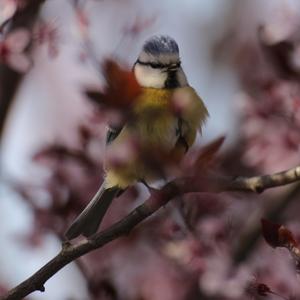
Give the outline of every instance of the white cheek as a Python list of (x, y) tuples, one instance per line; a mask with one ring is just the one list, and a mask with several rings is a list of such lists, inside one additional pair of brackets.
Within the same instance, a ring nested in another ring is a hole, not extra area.
[(139, 84), (143, 87), (162, 88), (164, 87), (165, 82), (167, 78), (167, 73), (161, 72), (161, 70), (157, 69), (153, 69), (146, 66), (143, 66), (136, 64), (134, 68), (134, 72), (137, 80)]

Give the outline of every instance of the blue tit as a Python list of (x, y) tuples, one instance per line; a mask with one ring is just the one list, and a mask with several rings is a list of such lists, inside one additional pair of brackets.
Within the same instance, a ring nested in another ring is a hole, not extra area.
[[(178, 45), (175, 40), (168, 36), (154, 36), (145, 42), (141, 52), (133, 67), (133, 71), (137, 81), (143, 90), (134, 105), (133, 110), (134, 118), (118, 128), (110, 128), (107, 134), (106, 149), (108, 153), (123, 149), (130, 138), (134, 137), (143, 146), (162, 150), (166, 153), (179, 149), (183, 156), (194, 142), (198, 131), (203, 125), (208, 115), (205, 105), (194, 89), (189, 85), (181, 64)], [(66, 232), (66, 238), (71, 239), (75, 238), (81, 234), (87, 237), (96, 232), (112, 200), (119, 195), (128, 187), (139, 181), (147, 182), (156, 179), (145, 162), (145, 157), (136, 156), (119, 165), (111, 163), (106, 159), (104, 163), (105, 176), (103, 184), (88, 205), (75, 220)], [(172, 101), (177, 101), (182, 108), (179, 116), (170, 109)]]

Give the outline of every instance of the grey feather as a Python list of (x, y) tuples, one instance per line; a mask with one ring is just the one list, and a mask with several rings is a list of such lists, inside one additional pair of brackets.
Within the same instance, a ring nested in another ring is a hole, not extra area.
[(103, 218), (113, 199), (121, 193), (121, 189), (114, 187), (106, 189), (103, 184), (93, 198), (82, 212), (75, 220), (71, 225), (65, 234), (65, 235), (69, 240), (73, 239), (77, 237), (81, 234), (87, 237), (95, 233), (98, 229)]
[(177, 54), (179, 53), (179, 49), (178, 45), (174, 39), (168, 36), (163, 35), (161, 36), (154, 36), (147, 40), (143, 46), (143, 50), (147, 53), (154, 55), (165, 54)]
[(106, 136), (106, 145), (110, 144), (112, 142), (117, 138), (123, 127), (124, 126), (114, 127), (110, 126), (108, 129)]

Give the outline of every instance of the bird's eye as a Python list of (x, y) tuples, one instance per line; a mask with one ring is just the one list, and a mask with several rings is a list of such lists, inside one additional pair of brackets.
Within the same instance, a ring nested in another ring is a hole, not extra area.
[(156, 69), (163, 68), (167, 67), (164, 65), (159, 63), (149, 62), (145, 62), (138, 60), (137, 59), (137, 63), (142, 64), (140, 65), (151, 66), (149, 67)]
[(163, 68), (166, 67), (162, 64), (158, 63), (149, 63), (149, 64), (152, 68), (157, 69)]
[(166, 64), (151, 62), (145, 62), (138, 60), (135, 62), (145, 66), (148, 66), (155, 69), (163, 69), (174, 68), (176, 69), (180, 67), (181, 66), (181, 62), (180, 61), (175, 64)]

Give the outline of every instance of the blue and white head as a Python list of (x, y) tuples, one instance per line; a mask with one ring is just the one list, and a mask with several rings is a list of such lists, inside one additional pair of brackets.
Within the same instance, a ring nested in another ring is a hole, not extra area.
[(178, 45), (175, 40), (168, 36), (154, 36), (146, 41), (138, 58), (134, 66), (134, 71), (137, 81), (142, 87), (161, 88), (174, 88), (186, 86), (188, 83), (185, 75), (182, 69), (181, 64)]

